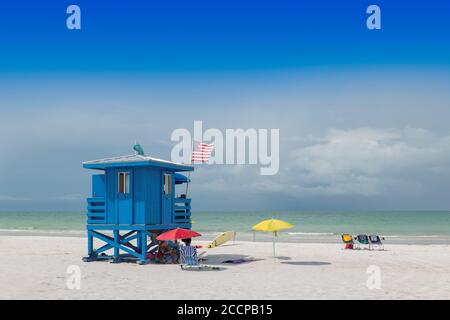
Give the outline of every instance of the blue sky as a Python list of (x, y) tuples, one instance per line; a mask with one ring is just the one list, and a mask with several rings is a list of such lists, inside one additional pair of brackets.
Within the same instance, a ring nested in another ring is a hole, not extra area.
[[(66, 209), (81, 210), (86, 205), (83, 199), (89, 192), (89, 173), (81, 168), (81, 161), (129, 153), (134, 140), (138, 139), (149, 154), (168, 158), (171, 149), (170, 132), (181, 127), (192, 129), (193, 120), (203, 120), (208, 128), (280, 128), (281, 172), (274, 177), (260, 177), (256, 167), (212, 166), (196, 170), (192, 191), (197, 208), (202, 210), (297, 209), (350, 209), (450, 209), (447, 192), (450, 179), (450, 131), (445, 120), (450, 118), (450, 23), (450, 4), (443, 1), (230, 1), (49, 1), (40, 1), (20, 1), (0, 4), (0, 172), (3, 182), (0, 188), (0, 210)], [(79, 4), (82, 14), (82, 30), (69, 31), (64, 24), (68, 4)], [(371, 4), (380, 5), (382, 12), (382, 30), (371, 31), (366, 28), (366, 7)]]
[[(190, 1), (173, 0), (169, 1), (57, 1), (42, 0), (38, 1), (18, 1), (2, 3), (0, 7), (0, 34), (2, 41), (2, 49), (0, 55), (0, 71), (89, 71), (152, 72), (214, 70), (238, 70), (305, 67), (309, 66), (387, 64), (449, 64), (448, 19), (450, 4), (444, 1), (378, 1), (374, 2), (363, 0), (327, 1), (322, 0), (310, 1), (287, 0), (275, 1), (200, 0)], [(374, 3), (382, 8), (382, 30), (374, 32), (365, 28), (366, 8)], [(69, 31), (65, 25), (67, 5), (77, 3), (82, 11), (82, 31)]]

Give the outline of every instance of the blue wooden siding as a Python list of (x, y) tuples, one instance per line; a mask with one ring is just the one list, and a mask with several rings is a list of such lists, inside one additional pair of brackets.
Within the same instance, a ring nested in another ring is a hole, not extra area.
[(148, 176), (148, 172), (147, 168), (143, 167), (135, 167), (134, 170), (134, 224), (146, 224), (146, 211), (147, 199), (146, 195), (148, 191), (148, 183), (146, 183)]
[(161, 197), (162, 189), (160, 184), (161, 170), (157, 168), (153, 168), (149, 167), (148, 170), (148, 183), (147, 185), (148, 189), (146, 194), (147, 196), (146, 221), (147, 224), (162, 224), (161, 205)]
[(118, 188), (117, 175), (118, 170), (116, 168), (113, 168), (105, 170), (106, 180), (106, 205), (107, 209), (106, 222), (108, 224), (118, 224), (118, 219), (117, 196), (117, 192)]
[[(190, 200), (186, 199), (180, 200), (175, 198), (175, 186), (174, 171), (157, 167), (146, 166), (132, 167), (127, 167), (113, 167), (105, 169), (105, 174), (93, 175), (92, 180), (92, 198), (88, 198), (88, 223), (98, 224), (102, 223), (112, 225), (169, 225), (190, 223)], [(125, 194), (119, 193), (119, 182), (118, 176), (120, 172), (128, 172), (130, 175), (130, 190), (129, 194)], [(164, 195), (164, 174), (172, 174), (172, 191), (170, 195)], [(94, 199), (99, 208), (92, 208)]]
[(134, 170), (135, 185), (134, 183), (134, 206), (135, 224), (162, 224), (161, 213), (161, 186), (159, 181), (160, 177), (160, 171), (158, 168), (148, 167), (136, 167)]
[(92, 197), (105, 197), (106, 190), (105, 183), (105, 175), (103, 174), (94, 174), (96, 175), (92, 175)]
[[(169, 224), (173, 223), (174, 200), (175, 186), (173, 177), (172, 179), (172, 192), (168, 197), (164, 193), (163, 174), (168, 173), (173, 174), (173, 172), (163, 171), (158, 167), (141, 167), (129, 168), (125, 167), (121, 168), (107, 168), (105, 176), (106, 192), (105, 191), (107, 214), (106, 219), (106, 223), (111, 224)], [(118, 193), (118, 174), (121, 172), (130, 172), (130, 194), (126, 196)]]

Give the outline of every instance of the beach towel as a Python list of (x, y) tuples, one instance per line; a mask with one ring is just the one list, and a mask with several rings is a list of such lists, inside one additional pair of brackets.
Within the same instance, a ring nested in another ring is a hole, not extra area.
[(223, 261), (222, 263), (237, 264), (245, 263), (253, 261), (252, 259), (246, 259), (242, 258), (240, 259), (232, 259)]

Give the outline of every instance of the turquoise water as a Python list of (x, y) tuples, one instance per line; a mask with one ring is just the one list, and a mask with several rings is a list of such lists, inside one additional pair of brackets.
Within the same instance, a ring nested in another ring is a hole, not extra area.
[[(252, 226), (260, 221), (271, 217), (286, 220), (296, 226), (285, 233), (288, 235), (306, 235), (315, 236), (338, 235), (342, 233), (376, 233), (391, 236), (450, 236), (450, 211), (406, 211), (354, 212), (316, 212), (300, 211), (298, 212), (281, 212), (275, 213), (253, 212), (194, 212), (192, 216), (193, 222), (193, 229), (208, 233), (220, 232), (228, 230), (234, 230), (240, 232), (250, 232)], [(0, 212), (0, 229), (29, 230), (37, 230), (41, 231), (50, 230), (58, 231), (67, 230), (85, 230), (86, 213), (78, 212), (70, 212), (56, 211), (54, 212)]]
[(374, 233), (395, 236), (450, 236), (450, 211), (403, 211), (389, 212), (385, 211), (375, 212), (310, 212), (303, 211), (297, 212), (262, 213), (258, 212), (209, 213), (193, 213), (194, 227), (199, 230), (212, 231), (232, 230), (241, 231), (250, 231), (252, 225), (271, 217), (288, 221), (296, 226), (286, 232), (291, 234), (318, 235), (333, 235), (345, 233)]

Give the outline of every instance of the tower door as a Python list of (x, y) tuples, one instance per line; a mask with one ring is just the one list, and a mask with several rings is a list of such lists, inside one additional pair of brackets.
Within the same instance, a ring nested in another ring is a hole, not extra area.
[(173, 219), (173, 207), (174, 191), (174, 187), (173, 174), (169, 172), (163, 172), (162, 177), (162, 183), (163, 187), (162, 194), (162, 201), (161, 205), (162, 209), (162, 224), (171, 224)]
[(118, 224), (133, 224), (133, 205), (132, 170), (125, 170), (121, 171), (119, 170), (117, 177), (118, 187), (117, 192), (118, 190), (118, 220), (117, 218)]

